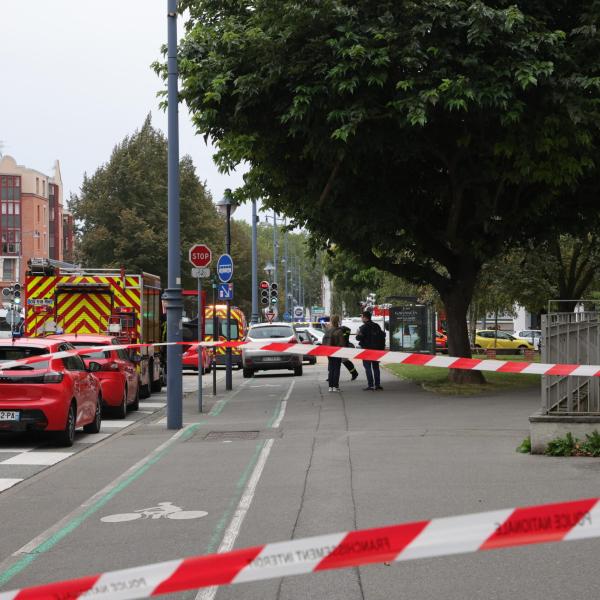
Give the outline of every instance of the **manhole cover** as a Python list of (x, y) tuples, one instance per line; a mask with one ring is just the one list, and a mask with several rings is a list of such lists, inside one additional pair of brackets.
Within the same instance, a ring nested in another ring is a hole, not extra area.
[(252, 440), (257, 439), (259, 435), (259, 431), (211, 431), (206, 435), (204, 439), (208, 441), (217, 440)]

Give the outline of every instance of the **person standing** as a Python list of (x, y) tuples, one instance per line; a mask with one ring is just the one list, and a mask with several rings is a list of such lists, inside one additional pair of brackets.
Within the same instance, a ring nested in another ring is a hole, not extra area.
[[(340, 326), (340, 320), (339, 316), (335, 315), (331, 317), (331, 322), (329, 327), (325, 333), (322, 344), (324, 346), (330, 346), (345, 347), (345, 339), (343, 330)], [(339, 382), (342, 358), (336, 357), (328, 357), (328, 378), (329, 392), (339, 392)]]
[[(371, 311), (364, 311), (362, 314), (363, 325), (359, 328), (356, 338), (362, 349), (368, 349), (381, 350), (385, 349), (385, 335), (380, 326), (372, 321), (371, 315)], [(366, 374), (368, 385), (363, 391), (383, 390), (380, 381), (380, 366), (378, 361), (363, 360), (363, 364)]]
[[(344, 358), (341, 362), (351, 375), (351, 381), (354, 381), (358, 376), (358, 372), (350, 359)], [(351, 331), (349, 327), (343, 325), (341, 328), (343, 332), (345, 341), (345, 347), (354, 348), (354, 344), (350, 343), (350, 335)]]

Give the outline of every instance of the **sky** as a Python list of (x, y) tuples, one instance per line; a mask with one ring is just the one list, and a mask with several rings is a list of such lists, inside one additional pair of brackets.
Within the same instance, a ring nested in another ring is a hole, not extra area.
[[(0, 40), (0, 71), (3, 84), (0, 96), (0, 140), (2, 152), (13, 156), (18, 163), (51, 175), (55, 158), (60, 161), (65, 197), (78, 192), (85, 173), (91, 174), (109, 159), (114, 146), (141, 126), (147, 114), (151, 112), (154, 126), (166, 132), (167, 116), (158, 106), (157, 92), (163, 89), (163, 83), (150, 68), (151, 62), (161, 58), (160, 49), (167, 36), (167, 0), (0, 0), (0, 21), (3, 25)], [(221, 198), (225, 188), (234, 188), (242, 184), (242, 171), (227, 175), (219, 174), (212, 160), (213, 149), (205, 144), (202, 137), (195, 135), (185, 106), (180, 104), (180, 155), (191, 154), (200, 180), (204, 180), (215, 201)], [(251, 207), (247, 205), (239, 208), (234, 217), (251, 221)], [(179, 32), (182, 37), (183, 21), (178, 18)]]

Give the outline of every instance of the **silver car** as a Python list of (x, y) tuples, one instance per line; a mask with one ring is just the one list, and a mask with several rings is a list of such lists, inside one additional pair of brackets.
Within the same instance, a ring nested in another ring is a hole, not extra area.
[[(301, 354), (291, 354), (242, 348), (242, 355), (243, 377), (248, 378), (253, 376), (255, 372), (263, 370), (294, 370), (294, 375), (299, 376), (303, 374)], [(282, 323), (266, 323), (253, 325), (249, 329), (245, 340), (250, 342), (298, 343), (298, 338), (295, 329), (290, 323), (280, 322)]]

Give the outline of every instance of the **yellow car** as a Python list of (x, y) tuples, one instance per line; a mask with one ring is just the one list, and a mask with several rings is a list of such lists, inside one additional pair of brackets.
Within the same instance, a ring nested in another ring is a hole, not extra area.
[(534, 346), (528, 341), (524, 339), (515, 337), (507, 332), (491, 330), (478, 330), (476, 333), (474, 346), (478, 348), (514, 349), (515, 350), (522, 351), (526, 349), (534, 349)]

